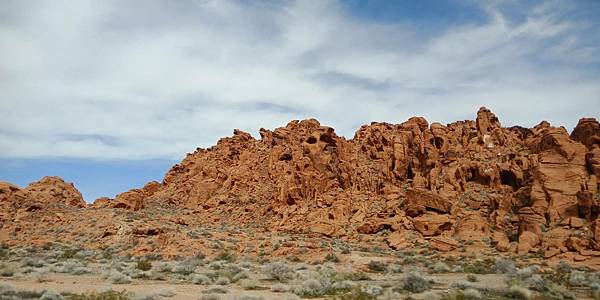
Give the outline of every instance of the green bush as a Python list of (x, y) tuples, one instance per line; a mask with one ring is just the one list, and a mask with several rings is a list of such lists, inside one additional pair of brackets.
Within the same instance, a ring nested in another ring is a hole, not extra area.
[(150, 261), (146, 260), (140, 260), (138, 261), (137, 262), (137, 269), (141, 270), (142, 271), (147, 271), (151, 269), (152, 268), (152, 264)]

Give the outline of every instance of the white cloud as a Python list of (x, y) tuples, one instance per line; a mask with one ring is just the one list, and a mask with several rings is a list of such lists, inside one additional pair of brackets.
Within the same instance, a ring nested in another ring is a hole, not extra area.
[(373, 121), (401, 122), (413, 115), (424, 115), (431, 121), (447, 122), (472, 117), (479, 106), (486, 105), (496, 112), (505, 125), (532, 126), (543, 119), (572, 127), (581, 116), (598, 116), (600, 100), (599, 54), (598, 41), (586, 35), (592, 24), (564, 17), (569, 10), (555, 2), (547, 2), (530, 10), (524, 20), (512, 20), (501, 4), (487, 5), (488, 22), (449, 26), (429, 35), (423, 35), (407, 22), (385, 24), (352, 17), (337, 1), (308, 1), (253, 3), (215, 0), (182, 2), (168, 1), (111, 2), (107, 1), (17, 1), (0, 3), (0, 80), (0, 157), (30, 157), (53, 156), (92, 158), (179, 158), (197, 146), (208, 147), (237, 127), (255, 134), (260, 127), (272, 128), (285, 125), (291, 119), (315, 117), (350, 138), (361, 124)]

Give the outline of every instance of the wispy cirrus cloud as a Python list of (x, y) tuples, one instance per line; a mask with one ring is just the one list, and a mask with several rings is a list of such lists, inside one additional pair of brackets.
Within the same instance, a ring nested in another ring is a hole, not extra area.
[(424, 115), (431, 121), (449, 122), (457, 119), (472, 118), (478, 106), (490, 106), (506, 125), (517, 124), (531, 126), (543, 119), (571, 128), (581, 116), (599, 116), (600, 97), (600, 39), (596, 29), (600, 23), (593, 15), (600, 12), (599, 5), (583, 1), (569, 3), (548, 1), (527, 5), (520, 2), (460, 2), (486, 17), (443, 24), (402, 17), (383, 20), (358, 15), (342, 1), (310, 1), (260, 2), (207, 0), (203, 1), (5, 1), (0, 4), (0, 129), (0, 158), (62, 157), (104, 159), (178, 158), (199, 146), (208, 147), (237, 127), (255, 134), (260, 127), (272, 128), (281, 126), (291, 119), (315, 117), (349, 138), (360, 125), (374, 120), (400, 122), (413, 115)]

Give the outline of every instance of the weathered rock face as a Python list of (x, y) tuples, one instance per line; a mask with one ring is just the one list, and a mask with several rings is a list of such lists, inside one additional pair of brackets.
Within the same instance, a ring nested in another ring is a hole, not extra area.
[(133, 189), (129, 191), (122, 193), (118, 194), (115, 198), (115, 200), (108, 204), (109, 207), (118, 208), (123, 208), (132, 210), (136, 211), (142, 209), (144, 206), (144, 199), (145, 199), (151, 196), (161, 188), (161, 184), (155, 181), (147, 183), (142, 189)]
[[(310, 231), (332, 236), (351, 235), (355, 232), (371, 234), (386, 229), (393, 231), (414, 230), (424, 237), (440, 235), (457, 239), (475, 239), (492, 238), (491, 227), (497, 228), (494, 234), (499, 249), (509, 250), (507, 236), (520, 236), (519, 251), (524, 252), (540, 244), (546, 229), (556, 227), (565, 218), (578, 217), (591, 221), (597, 217), (596, 195), (597, 183), (594, 171), (597, 165), (598, 121), (583, 118), (571, 136), (562, 128), (556, 128), (544, 121), (532, 129), (518, 127), (502, 128), (499, 120), (489, 109), (480, 108), (475, 121), (461, 121), (446, 125), (430, 123), (416, 116), (401, 124), (375, 123), (362, 126), (351, 141), (337, 136), (332, 128), (323, 126), (316, 120), (292, 121), (287, 126), (273, 130), (260, 129), (260, 141), (246, 133), (236, 130), (233, 137), (221, 139), (215, 147), (199, 149), (170, 170), (158, 190), (149, 197), (134, 189), (121, 197), (134, 200), (120, 200), (125, 208), (138, 209), (146, 203), (171, 203), (194, 209), (227, 213), (225, 218), (239, 222), (258, 222), (281, 230)], [(404, 245), (395, 234), (395, 244)]]
[(13, 185), (5, 183), (0, 183), (0, 202), (3, 208), (7, 210), (14, 209), (39, 209), (54, 205), (65, 205), (71, 207), (87, 207), (80, 192), (76, 189), (72, 183), (67, 183), (59, 177), (50, 176), (46, 176), (39, 181), (29, 184), (25, 189), (21, 189)]
[[(106, 208), (122, 208), (142, 212), (147, 208), (170, 206), (186, 209), (209, 219), (241, 225), (261, 225), (273, 230), (320, 233), (325, 235), (353, 237), (359, 234), (372, 234), (386, 230), (391, 231), (387, 242), (395, 249), (409, 248), (414, 241), (430, 240), (432, 247), (441, 251), (450, 251), (458, 246), (460, 240), (489, 241), (500, 251), (516, 251), (523, 253), (540, 249), (548, 252), (548, 257), (569, 251), (585, 252), (593, 248), (600, 248), (597, 236), (592, 239), (571, 235), (571, 230), (591, 230), (592, 224), (598, 224), (598, 177), (600, 173), (600, 124), (594, 119), (582, 119), (570, 136), (564, 128), (553, 127), (545, 121), (531, 129), (519, 127), (503, 128), (498, 118), (488, 109), (481, 107), (475, 120), (460, 121), (445, 125), (427, 122), (424, 118), (414, 117), (401, 124), (373, 123), (360, 127), (351, 140), (338, 136), (333, 129), (313, 119), (294, 121), (272, 131), (260, 128), (260, 140), (238, 130), (209, 149), (198, 149), (168, 171), (162, 183), (150, 183), (141, 189), (135, 189), (118, 195), (115, 200), (100, 199), (91, 207)], [(56, 201), (82, 207), (75, 193), (65, 188)], [(7, 185), (0, 185), (0, 200), (20, 192)]]

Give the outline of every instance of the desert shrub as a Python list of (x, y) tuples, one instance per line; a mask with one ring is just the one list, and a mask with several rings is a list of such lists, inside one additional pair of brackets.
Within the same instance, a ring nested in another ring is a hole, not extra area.
[(386, 265), (383, 262), (379, 261), (370, 261), (368, 264), (368, 269), (372, 272), (382, 273), (386, 271), (387, 269)]
[(39, 268), (44, 266), (45, 265), (43, 261), (39, 259), (29, 258), (31, 257), (27, 257), (22, 259), (21, 264), (22, 267), (34, 267)]
[(396, 264), (394, 264), (389, 267), (389, 271), (393, 273), (402, 273), (403, 271), (404, 270), (402, 265)]
[(286, 281), (290, 279), (293, 279), (295, 274), (293, 269), (284, 262), (273, 262), (266, 264), (263, 268), (263, 272), (271, 278), (282, 282)]
[[(76, 269), (81, 268), (85, 268), (85, 267), (81, 262), (73, 260), (67, 260), (69, 261), (61, 262), (56, 264), (51, 267), (52, 271), (56, 272), (57, 273), (67, 273), (72, 274), (74, 273)], [(81, 270), (76, 271), (80, 274), (75, 274), (78, 275), (86, 273), (90, 273), (91, 271), (80, 273), (84, 270), (79, 269)]]
[(512, 299), (516, 299), (527, 300), (532, 298), (532, 292), (528, 289), (525, 287), (517, 285), (512, 285), (509, 289), (506, 294), (506, 296)]
[(431, 285), (427, 279), (426, 279), (420, 274), (416, 272), (409, 272), (402, 280), (402, 289), (415, 293), (419, 293), (430, 289)]
[(459, 265), (455, 265), (451, 270), (452, 273), (463, 273), (464, 271), (464, 270), (463, 266)]
[(61, 295), (53, 291), (48, 290), (46, 291), (45, 291), (39, 299), (42, 300), (61, 300), (65, 298)]
[(48, 275), (48, 271), (45, 269), (40, 269), (39, 271), (33, 272), (32, 272), (30, 276), (37, 282), (40, 283), (45, 282), (49, 280)]
[(112, 283), (115, 284), (126, 284), (131, 283), (131, 277), (128, 276), (121, 273), (117, 271), (114, 271), (110, 273), (107, 279)]
[(91, 269), (90, 269), (86, 267), (75, 267), (70, 273), (70, 274), (77, 275), (81, 275), (85, 274), (92, 273)]
[(217, 287), (212, 287), (207, 290), (203, 291), (203, 293), (210, 294), (224, 294), (228, 293), (228, 291), (225, 287), (215, 286)]
[(158, 272), (171, 272), (173, 268), (173, 267), (170, 263), (166, 262), (159, 262), (155, 264), (154, 264), (152, 268), (156, 270)]
[(207, 276), (203, 274), (192, 274), (191, 276), (190, 274), (190, 279), (193, 284), (206, 285), (208, 285), (212, 283), (212, 280)]
[(542, 292), (547, 290), (546, 282), (542, 276), (538, 274), (534, 274), (524, 280), (524, 281), (531, 289), (535, 291)]
[(543, 276), (546, 281), (554, 283), (561, 285), (565, 285), (569, 284), (570, 274), (571, 270), (570, 266), (566, 263), (562, 261), (554, 268), (554, 269), (544, 273)]
[(489, 265), (488, 264), (481, 261), (475, 261), (474, 263), (465, 265), (463, 267), (463, 272), (477, 274), (489, 274), (491, 273), (491, 269)]
[(328, 253), (325, 257), (324, 261), (325, 260), (327, 262), (331, 262), (336, 263), (340, 262), (340, 260), (338, 256), (337, 256), (333, 253)]
[(137, 295), (132, 299), (135, 300), (157, 300), (161, 298), (160, 296), (155, 293), (149, 293), (147, 294), (143, 294)]
[(135, 270), (129, 274), (129, 276), (135, 279), (148, 279), (152, 277), (152, 273), (147, 271), (143, 271)]
[(65, 249), (60, 256), (61, 259), (70, 259), (74, 258), (76, 254), (77, 254), (79, 250), (77, 249)]
[(109, 291), (95, 292), (88, 293), (82, 294), (70, 294), (66, 296), (70, 300), (129, 300), (132, 295), (126, 291), (119, 291), (107, 290)]
[(220, 261), (214, 261), (208, 264), (209, 269), (218, 270), (225, 268), (227, 262), (219, 260)]
[(150, 261), (146, 260), (138, 260), (137, 263), (136, 268), (142, 271), (148, 271), (152, 268), (152, 264)]
[(569, 284), (572, 286), (583, 286), (587, 285), (588, 282), (587, 277), (585, 272), (581, 271), (572, 271), (569, 276)]
[(237, 260), (237, 256), (235, 253), (228, 251), (220, 251), (216, 256), (214, 260), (217, 261), (222, 260), (220, 261), (234, 262)]
[(372, 297), (376, 297), (379, 296), (383, 294), (383, 289), (381, 286), (377, 285), (370, 284), (365, 286), (360, 287), (360, 290), (367, 295)]
[(246, 290), (255, 290), (259, 288), (260, 288), (258, 281), (254, 279), (243, 279), (239, 281), (239, 285)]
[(167, 298), (172, 297), (176, 295), (176, 292), (171, 289), (164, 288), (159, 290), (155, 293), (161, 297), (165, 297)]
[(450, 271), (450, 269), (448, 265), (446, 263), (442, 262), (436, 262), (432, 267), (433, 271), (436, 273), (446, 273)]
[(503, 258), (501, 258), (496, 260), (493, 267), (492, 266), (492, 271), (498, 274), (512, 274), (516, 273), (516, 269), (515, 264), (512, 260)]
[(469, 282), (478, 282), (478, 279), (476, 275), (472, 274), (468, 274), (466, 277), (466, 280)]
[(0, 295), (4, 295), (13, 293), (17, 290), (16, 289), (12, 284), (3, 282), (0, 282)]
[(569, 263), (561, 260), (557, 265), (556, 267), (556, 271), (562, 273), (567, 273), (571, 272), (572, 269)]
[(219, 300), (222, 298), (218, 295), (214, 294), (208, 294), (200, 296), (199, 300)]
[(277, 293), (284, 293), (289, 291), (289, 289), (286, 285), (282, 284), (276, 284), (271, 287), (271, 291)]
[(172, 267), (172, 271), (170, 272), (183, 275), (187, 276), (195, 272), (196, 266), (190, 264), (180, 263)]
[(468, 288), (464, 290), (462, 290), (452, 291), (443, 297), (443, 300), (477, 300), (482, 299), (482, 295), (481, 294), (478, 290), (472, 288)]
[(5, 264), (0, 264), (0, 276), (7, 277), (11, 277), (14, 275), (15, 271), (15, 270), (12, 266)]
[(344, 280), (342, 281), (335, 281), (331, 284), (330, 289), (332, 292), (339, 291), (347, 291), (353, 289), (356, 285), (352, 282), (348, 280)]
[(572, 299), (577, 299), (576, 295), (571, 291), (565, 287), (565, 286), (552, 283), (551, 283), (543, 293), (543, 299), (557, 299), (561, 300)]
[(230, 279), (228, 277), (220, 276), (222, 277), (218, 277), (215, 281), (216, 284), (221, 285), (229, 285), (230, 283)]
[(336, 299), (353, 300), (375, 300), (378, 298), (375, 296), (370, 294), (366, 291), (360, 287), (356, 287), (347, 291), (339, 292), (336, 293)]
[(311, 298), (312, 297), (318, 297), (326, 294), (329, 290), (329, 286), (325, 284), (321, 281), (314, 278), (309, 278), (293, 289), (293, 293), (301, 297)]
[(590, 283), (590, 290), (591, 294), (590, 296), (595, 300), (600, 300), (600, 284), (596, 283), (592, 283), (591, 285)]
[(241, 271), (233, 276), (231, 280), (233, 281), (231, 282), (237, 282), (243, 279), (247, 279), (250, 278), (250, 273), (247, 271)]
[(530, 277), (532, 276), (539, 271), (539, 267), (537, 266), (529, 266), (529, 267), (518, 269), (516, 272), (516, 277), (521, 280), (525, 280)]
[(332, 279), (336, 281), (341, 281), (345, 280), (356, 281), (370, 280), (370, 279), (369, 275), (363, 272), (336, 272), (331, 275)]

